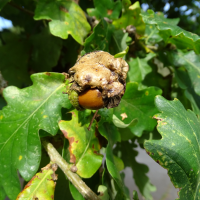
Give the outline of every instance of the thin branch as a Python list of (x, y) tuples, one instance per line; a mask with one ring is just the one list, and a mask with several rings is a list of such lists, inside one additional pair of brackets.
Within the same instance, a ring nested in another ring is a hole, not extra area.
[(70, 164), (65, 161), (53, 146), (51, 143), (43, 138), (41, 140), (43, 146), (47, 152), (51, 160), (57, 164), (65, 174), (69, 180), (77, 189), (82, 195), (85, 199), (90, 200), (100, 200), (98, 196), (88, 187), (85, 183), (77, 174), (70, 171)]
[(90, 131), (92, 124), (98, 112), (98, 111), (97, 109), (89, 125), (88, 130)]
[(34, 12), (31, 11), (24, 8), (23, 7), (16, 4), (12, 2), (9, 2), (9, 3), (11, 6), (16, 8), (32, 16), (34, 16)]

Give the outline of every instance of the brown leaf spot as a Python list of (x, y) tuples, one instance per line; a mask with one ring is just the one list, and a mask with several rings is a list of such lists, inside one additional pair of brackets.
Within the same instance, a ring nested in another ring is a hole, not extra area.
[(98, 193), (100, 193), (99, 196), (103, 196), (105, 194), (101, 191)]
[(163, 121), (163, 119), (158, 117), (154, 116), (153, 119), (157, 119), (159, 121)]
[(73, 112), (69, 112), (73, 115), (72, 116), (76, 117), (76, 114)]
[(160, 164), (159, 160), (155, 161), (159, 164)]
[(93, 150), (94, 154), (98, 155), (102, 155), (97, 151), (94, 151)]
[(51, 195), (51, 199), (54, 199), (54, 195)]
[(44, 73), (48, 76), (51, 76), (51, 73), (47, 72)]
[(67, 13), (68, 13), (68, 11), (65, 7), (61, 6), (60, 7), (59, 9), (64, 12)]
[(110, 15), (112, 14), (113, 10), (107, 10), (107, 14)]
[(53, 181), (56, 181), (58, 179), (58, 175), (54, 173), (51, 175)]
[(68, 137), (68, 133), (64, 130), (61, 130), (64, 135), (65, 138), (68, 139), (69, 143), (69, 149), (68, 147), (70, 154), (70, 161), (71, 163), (75, 163), (76, 162), (76, 158), (74, 154), (72, 152), (72, 145), (75, 139), (73, 138), (75, 137)]
[(121, 116), (123, 121), (125, 119), (128, 118), (127, 114), (126, 113), (123, 113), (119, 116)]

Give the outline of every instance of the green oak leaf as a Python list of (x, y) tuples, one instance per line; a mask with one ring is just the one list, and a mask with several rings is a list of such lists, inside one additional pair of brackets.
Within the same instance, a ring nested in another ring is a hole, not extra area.
[(131, 143), (128, 141), (125, 142), (117, 143), (117, 145), (115, 149), (114, 150), (115, 155), (123, 160), (125, 166), (131, 167), (133, 171), (133, 178), (140, 191), (140, 193), (146, 198), (144, 199), (148, 199), (152, 200), (151, 192), (155, 191), (156, 189), (150, 182), (149, 178), (147, 176), (148, 168), (146, 165), (139, 163), (136, 161), (136, 157), (138, 154), (138, 152), (133, 148), (136, 148), (138, 146), (133, 143)]
[(129, 48), (126, 43), (127, 37), (128, 37), (128, 33), (124, 33), (120, 28), (120, 30), (116, 30), (113, 26), (112, 32), (111, 43), (109, 43), (113, 45), (109, 45), (109, 50), (112, 55), (115, 55), (115, 58), (122, 57), (128, 53)]
[(159, 35), (159, 31), (156, 27), (156, 25), (152, 24), (151, 25), (147, 24), (146, 23), (145, 32), (145, 37), (146, 35), (145, 42), (148, 46), (149, 44), (154, 45), (157, 43), (158, 43), (164, 39)]
[(156, 106), (161, 113), (155, 115), (154, 117), (158, 120), (158, 124), (157, 128), (162, 136), (162, 140), (150, 140), (145, 142), (144, 146), (149, 155), (163, 167), (167, 169), (172, 182), (176, 188), (180, 188), (179, 195), (179, 199), (191, 200), (192, 199), (199, 199), (199, 195), (200, 187), (199, 183), (200, 181), (199, 176), (200, 160), (199, 162), (200, 147), (199, 143), (200, 139), (200, 130), (199, 132), (200, 123), (195, 114), (190, 110), (186, 111), (182, 104), (181, 104), (179, 100), (175, 99), (171, 101), (166, 100), (163, 96), (157, 96), (155, 100)]
[(18, 196), (16, 200), (31, 199), (39, 199), (52, 200), (52, 196), (54, 196), (55, 187), (56, 185), (54, 181), (54, 178), (56, 181), (56, 175), (54, 170), (52, 169), (50, 164), (43, 168), (42, 167), (42, 171), (36, 174), (27, 184), (24, 189)]
[(94, 122), (90, 131), (86, 128), (90, 125), (88, 124), (84, 125), (86, 126), (81, 126), (81, 122), (79, 122), (78, 113), (77, 109), (70, 112), (72, 112), (72, 120), (70, 121), (65, 121), (61, 120), (59, 123), (60, 130), (62, 131), (64, 135), (69, 141), (70, 162), (76, 165), (77, 169), (76, 173), (80, 175), (81, 177), (86, 178), (90, 178), (98, 169), (101, 165), (103, 156), (99, 154), (100, 146), (98, 139), (95, 134), (95, 124)]
[[(144, 130), (151, 131), (153, 130), (156, 124), (156, 120), (152, 119), (153, 115), (157, 113), (157, 109), (154, 104), (154, 100), (155, 96), (161, 94), (162, 92), (159, 88), (155, 87), (149, 87), (145, 89), (141, 90), (138, 90), (138, 83), (134, 82), (129, 82), (126, 87), (126, 91), (120, 102), (119, 106), (114, 108), (114, 114), (118, 119), (122, 119), (122, 121), (126, 124), (130, 124), (129, 128), (133, 134), (139, 137), (141, 136)], [(134, 120), (132, 119), (137, 119), (138, 123), (133, 126), (131, 126), (130, 122)], [(123, 119), (122, 113), (123, 114), (125, 113), (127, 117)]]
[(3, 187), (1, 185), (0, 187), (0, 200), (5, 200), (6, 196), (7, 196), (5, 192)]
[(179, 20), (180, 19), (168, 19), (164, 18), (162, 14), (158, 13), (159, 14), (155, 14), (152, 10), (148, 10), (148, 11), (141, 14), (145, 23), (148, 24), (155, 24), (157, 28), (159, 31), (160, 36), (163, 38), (166, 43), (170, 43), (174, 44), (180, 49), (193, 49), (198, 55), (200, 52), (200, 37), (197, 35), (184, 30), (176, 25)]
[(82, 51), (82, 55), (85, 55), (83, 54), (88, 53), (97, 50), (109, 51), (109, 45), (111, 38), (111, 29), (108, 23), (103, 19), (94, 27), (93, 32), (88, 38), (86, 38), (84, 45), (84, 50)]
[(14, 85), (18, 87), (23, 87), (31, 84), (31, 83), (28, 71), (28, 66), (29, 56), (30, 46), (28, 42), (24, 40), (15, 40), (13, 41), (6, 44), (7, 45), (0, 46), (0, 57), (5, 59), (1, 59), (0, 68), (0, 70), (4, 78), (8, 83), (8, 85)]
[(106, 162), (107, 168), (117, 186), (116, 186), (118, 189), (118, 193), (119, 199), (123, 200), (127, 199), (126, 193), (125, 191), (125, 187), (122, 180), (117, 166), (115, 157), (113, 153), (113, 146), (116, 142), (121, 140), (120, 138), (120, 134), (117, 129), (112, 122), (112, 115), (113, 111), (112, 109), (106, 110), (104, 109), (100, 111), (101, 119), (99, 123), (98, 124), (98, 129), (101, 135), (107, 139), (108, 140), (108, 144), (106, 148)]
[(175, 68), (175, 78), (177, 82), (180, 87), (180, 88), (184, 90), (184, 96), (188, 99), (191, 104), (191, 106), (193, 110), (196, 114), (200, 116), (200, 97), (194, 90), (193, 83), (192, 85), (192, 80), (190, 78), (188, 73), (184, 67), (178, 67), (180, 68)]
[(50, 31), (53, 35), (66, 39), (68, 38), (68, 34), (71, 34), (72, 36), (78, 43), (83, 44), (84, 37), (89, 33), (91, 28), (87, 21), (84, 13), (80, 7), (73, 1), (69, 0), (64, 1), (54, 0), (42, 0), (37, 2), (37, 4), (34, 17), (35, 20), (39, 20), (44, 19), (51, 20), (49, 23)]
[(200, 55), (196, 55), (193, 50), (185, 53), (180, 51), (178, 51), (178, 53), (173, 52), (173, 61), (174, 65), (179, 67), (180, 66), (184, 66), (186, 69), (188, 73), (189, 77), (191, 81), (190, 81), (192, 85), (194, 88), (195, 92), (199, 95), (200, 95)]
[(101, 50), (109, 52), (113, 55), (114, 55), (121, 52), (126, 50), (127, 48), (126, 40), (128, 36), (128, 34), (123, 32), (122, 30), (118, 30), (111, 24), (109, 24), (103, 19), (94, 27), (93, 32), (85, 41), (84, 46), (84, 50), (82, 51), (82, 55), (83, 55), (92, 51)]
[(70, 108), (71, 105), (66, 94), (62, 94), (62, 92), (66, 91), (65, 77), (63, 74), (46, 72), (32, 75), (31, 78), (33, 82), (32, 86), (22, 89), (12, 86), (6, 88), (3, 92), (4, 97), (8, 105), (3, 108), (0, 112), (0, 164), (0, 188), (3, 188), (7, 195), (12, 200), (14, 200), (20, 191), (20, 183), (18, 178), (17, 169), (22, 176), (27, 182), (33, 176), (38, 169), (41, 157), (41, 145), (39, 137), (39, 130), (42, 129), (52, 135), (56, 134), (58, 130), (58, 121), (61, 120), (61, 107)]
[(61, 39), (50, 34), (49, 30), (47, 29), (43, 29), (43, 31), (39, 34), (34, 35), (31, 37), (31, 41), (33, 46), (31, 55), (31, 59), (30, 64), (32, 69), (35, 71), (43, 72), (44, 71), (52, 71), (52, 68), (56, 66), (57, 64), (58, 59), (59, 59), (62, 46), (62, 41)]
[(166, 64), (174, 67), (175, 73), (175, 78), (178, 83), (179, 87), (185, 91), (184, 93), (187, 98), (190, 102), (192, 106), (193, 111), (200, 116), (200, 88), (199, 90), (200, 84), (200, 67), (199, 63), (200, 59), (199, 55), (197, 55), (192, 51), (187, 52), (177, 51), (176, 52), (172, 51), (173, 52), (166, 52), (165, 58), (166, 57), (169, 61), (170, 62)]
[(141, 82), (145, 79), (145, 76), (151, 72), (152, 72), (152, 68), (149, 64), (148, 62), (154, 57), (157, 55), (153, 53), (149, 53), (145, 58), (141, 58), (137, 57), (133, 59), (132, 57), (128, 63), (129, 65), (129, 70), (128, 74), (127, 81), (128, 82), (132, 81), (140, 83)]
[(131, 5), (131, 1), (129, 0), (124, 0), (122, 1), (124, 9), (122, 11), (122, 16), (120, 18), (113, 21), (113, 25), (118, 29), (125, 28), (130, 25), (134, 26), (136, 29), (137, 34), (142, 35), (144, 34), (145, 30), (145, 23), (144, 23), (142, 18), (140, 14), (141, 14), (141, 10), (140, 5), (138, 1)]
[(100, 0), (94, 0), (94, 4), (95, 8), (91, 8), (87, 9), (87, 12), (89, 16), (94, 16), (98, 19), (102, 19), (102, 18), (106, 17), (111, 20), (116, 19), (119, 17), (121, 9), (122, 8), (121, 1), (118, 0), (114, 2), (113, 0), (104, 0), (98, 1)]

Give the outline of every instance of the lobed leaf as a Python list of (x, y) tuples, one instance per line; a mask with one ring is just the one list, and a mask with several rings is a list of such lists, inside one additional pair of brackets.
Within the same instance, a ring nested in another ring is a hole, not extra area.
[[(153, 115), (157, 112), (157, 109), (154, 104), (154, 100), (155, 96), (162, 93), (162, 91), (158, 88), (154, 87), (150, 87), (142, 90), (138, 90), (138, 83), (129, 82), (126, 87), (126, 91), (118, 107), (114, 108), (114, 115), (119, 119), (125, 123), (123, 124), (130, 124), (128, 127), (134, 135), (138, 136), (139, 137), (141, 136), (143, 131), (145, 130), (152, 131), (156, 124), (156, 120), (152, 119)], [(130, 123), (134, 121), (135, 120), (133, 119), (137, 119), (138, 123), (132, 127)], [(122, 114), (126, 114), (126, 116), (124, 119)]]
[(160, 13), (156, 14), (151, 10), (146, 11), (148, 12), (144, 12), (141, 14), (143, 19), (146, 24), (155, 24), (157, 28), (159, 31), (160, 36), (163, 38), (166, 43), (170, 43), (174, 44), (180, 49), (193, 49), (198, 55), (200, 52), (200, 37), (197, 35), (184, 30), (176, 25), (179, 20), (180, 19), (167, 19), (161, 14)]
[(195, 114), (190, 110), (186, 111), (182, 104), (176, 99), (172, 101), (167, 100), (161, 96), (157, 96), (155, 102), (156, 106), (161, 113), (155, 115), (154, 117), (158, 120), (158, 124), (157, 128), (162, 136), (162, 140), (150, 140), (145, 142), (144, 146), (149, 155), (162, 166), (168, 170), (168, 175), (170, 176), (171, 180), (176, 188), (180, 188), (179, 195), (179, 199), (191, 200), (192, 199), (198, 199), (199, 197), (200, 186), (199, 184), (200, 180), (199, 176), (200, 160), (199, 161), (200, 145), (199, 143), (200, 139), (200, 133), (199, 131), (200, 123)]
[(25, 199), (29, 200), (34, 199), (39, 199), (52, 200), (54, 196), (54, 192), (56, 183), (54, 182), (57, 178), (54, 170), (52, 169), (50, 164), (43, 168), (42, 167), (42, 171), (36, 174), (26, 185), (22, 192), (18, 195), (16, 200), (21, 200)]
[(78, 43), (83, 44), (84, 37), (88, 34), (91, 28), (87, 21), (84, 13), (80, 7), (73, 1), (69, 0), (63, 1), (55, 0), (57, 1), (51, 0), (41, 0), (43, 1), (38, 1), (37, 4), (34, 17), (35, 20), (39, 20), (44, 19), (51, 20), (49, 23), (50, 31), (53, 35), (66, 39), (68, 38), (68, 34), (72, 35), (72, 36)]
[(20, 185), (17, 172), (17, 169), (22, 176), (27, 182), (35, 174), (39, 166), (41, 155), (41, 145), (38, 132), (41, 128), (52, 135), (56, 134), (58, 130), (58, 122), (61, 118), (61, 107), (70, 108), (71, 105), (66, 94), (62, 94), (63, 91), (66, 91), (65, 76), (58, 73), (51, 73), (47, 72), (32, 75), (31, 78), (33, 82), (33, 85), (27, 88), (19, 89), (13, 86), (7, 87), (3, 92), (4, 97), (8, 105), (0, 111), (0, 164), (0, 186), (11, 200), (16, 199), (16, 197), (20, 191)]
[(127, 26), (131, 25), (135, 27), (136, 29), (137, 34), (142, 35), (144, 34), (145, 28), (145, 23), (143, 21), (142, 17), (140, 16), (141, 10), (140, 5), (138, 1), (131, 5), (131, 1), (129, 0), (124, 0), (122, 1), (123, 5), (122, 16), (120, 18), (113, 21), (113, 25), (118, 29), (124, 28), (125, 30)]
[(94, 16), (98, 19), (102, 19), (102, 18), (106, 17), (111, 20), (116, 19), (119, 17), (122, 5), (121, 6), (121, 1), (118, 0), (114, 2), (113, 0), (104, 0), (98, 1), (100, 0), (94, 0), (94, 4), (95, 8), (91, 8), (87, 9), (87, 12), (89, 16)]
[(70, 121), (65, 121), (61, 120), (59, 123), (60, 130), (62, 131), (64, 135), (69, 141), (70, 162), (74, 164), (76, 164), (75, 165), (77, 169), (76, 173), (80, 175), (81, 177), (85, 178), (89, 178), (97, 171), (100, 166), (102, 162), (102, 158), (103, 156), (99, 153), (100, 147), (101, 149), (97, 136), (96, 138), (95, 129), (95, 124), (93, 124), (91, 129), (90, 131), (86, 128), (90, 125), (88, 124), (84, 125), (86, 126), (81, 126), (81, 122), (79, 122), (78, 111), (73, 109), (72, 114), (72, 120)]

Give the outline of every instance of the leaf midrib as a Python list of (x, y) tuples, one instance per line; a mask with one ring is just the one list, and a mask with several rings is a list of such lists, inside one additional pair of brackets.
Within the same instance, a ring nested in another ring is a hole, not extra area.
[[(84, 151), (81, 156), (76, 165), (78, 165), (79, 161), (80, 163), (82, 159), (86, 153), (89, 148), (91, 141), (92, 137), (93, 133), (92, 135), (92, 130), (88, 131), (90, 132), (90, 137), (88, 141), (87, 140), (87, 145)], [(86, 128), (85, 131), (87, 132)]]
[[(32, 192), (27, 196), (29, 197), (24, 197), (29, 199), (32, 200), (33, 196), (35, 193), (36, 191), (37, 193), (38, 188), (43, 184), (47, 176), (48, 177), (52, 172), (52, 170), (49, 170), (46, 174), (39, 182), (39, 184), (37, 184), (36, 188), (32, 191), (34, 192)], [(39, 177), (35, 177), (38, 178), (39, 180)], [(50, 181), (49, 179), (48, 181)]]
[(37, 108), (36, 110), (35, 108), (35, 112), (34, 110), (31, 115), (16, 129), (12, 135), (11, 133), (11, 135), (4, 144), (0, 150), (0, 154), (1, 153), (3, 149), (9, 141), (18, 131), (25, 123), (26, 125), (26, 121), (27, 123), (29, 119), (43, 106), (56, 91), (57, 93), (57, 89), (58, 90), (65, 84), (62, 84), (52, 92), (46, 99), (47, 100), (43, 100), (45, 101), (41, 103)]

